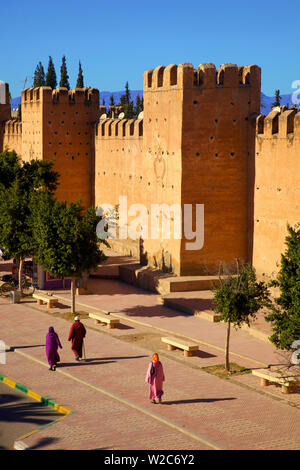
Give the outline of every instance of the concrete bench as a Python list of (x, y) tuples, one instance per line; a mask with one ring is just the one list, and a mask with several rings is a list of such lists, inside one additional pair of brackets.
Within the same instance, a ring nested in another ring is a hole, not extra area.
[(106, 323), (107, 324), (107, 328), (111, 329), (115, 327), (115, 325), (119, 323), (120, 321), (119, 319), (113, 318), (110, 317), (109, 314), (106, 314), (102, 315), (98, 313), (89, 313), (89, 317), (93, 319), (94, 319), (96, 324), (102, 323)]
[(184, 356), (187, 357), (192, 356), (194, 351), (199, 349), (199, 347), (197, 344), (190, 341), (186, 341), (178, 338), (172, 337), (163, 337), (162, 336), (161, 341), (167, 344), (169, 350), (182, 349), (184, 352)]
[(281, 387), (281, 391), (286, 394), (290, 392), (291, 388), (292, 387), (300, 383), (300, 376), (295, 372), (294, 374), (292, 370), (287, 370), (283, 369), (283, 370), (258, 369), (256, 370), (252, 370), (252, 375), (260, 377), (262, 386), (267, 386), (271, 383), (278, 383)]
[(58, 298), (56, 298), (52, 296), (47, 295), (43, 293), (33, 293), (32, 297), (37, 300), (38, 305), (42, 305), (45, 303), (47, 303), (47, 307), (49, 308), (53, 308), (54, 304), (58, 302)]

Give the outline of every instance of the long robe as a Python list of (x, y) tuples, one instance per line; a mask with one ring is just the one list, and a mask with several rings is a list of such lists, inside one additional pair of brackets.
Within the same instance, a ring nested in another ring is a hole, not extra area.
[[(148, 368), (145, 381), (149, 384), (149, 397), (152, 401), (153, 400), (157, 398), (161, 398), (164, 394), (163, 389), (163, 381), (165, 381), (165, 378), (162, 364), (159, 360), (158, 362), (150, 362)], [(153, 368), (153, 372), (151, 375), (152, 366)]]
[(72, 344), (71, 348), (75, 355), (76, 356), (82, 357), (82, 353), (83, 339), (84, 338), (86, 334), (86, 330), (83, 324), (79, 321), (75, 321), (72, 325), (70, 329), (68, 341), (72, 340)]
[(47, 335), (46, 336), (46, 354), (48, 362), (50, 366), (51, 367), (55, 365), (56, 365), (56, 363), (60, 361), (60, 357), (58, 353), (58, 347), (62, 349), (62, 347), (58, 336), (53, 327), (49, 327), (49, 331)]

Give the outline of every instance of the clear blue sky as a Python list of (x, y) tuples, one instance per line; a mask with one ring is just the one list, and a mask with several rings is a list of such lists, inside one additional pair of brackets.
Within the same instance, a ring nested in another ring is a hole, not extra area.
[(82, 64), (85, 86), (97, 87), (101, 91), (122, 91), (127, 80), (131, 90), (143, 88), (142, 78), (144, 70), (174, 63), (191, 62), (196, 68), (200, 63), (213, 62), (216, 66), (230, 62), (240, 65), (257, 64), (262, 68), (262, 91), (269, 96), (274, 95), (274, 89), (280, 89), (281, 94), (292, 93), (291, 82), (300, 79), (299, 29), (298, 24), (300, 5), (297, 1), (259, 0), (246, 1), (156, 0), (147, 1), (142, 0), (114, 1), (91, 0), (87, 1), (63, 1), (53, 0), (49, 2), (15, 0), (0, 2), (0, 17), (1, 44), (0, 51), (0, 80), (8, 82), (12, 97), (20, 96), (25, 78), (33, 76), (37, 63), (41, 60), (46, 73), (49, 55), (52, 56), (59, 82), (62, 55), (66, 56), (71, 88), (76, 86), (79, 59)]

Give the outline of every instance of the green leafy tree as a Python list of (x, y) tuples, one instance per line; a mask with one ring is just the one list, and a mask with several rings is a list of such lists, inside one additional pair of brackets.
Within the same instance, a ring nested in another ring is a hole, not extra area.
[(279, 349), (284, 350), (290, 350), (294, 340), (299, 340), (300, 336), (300, 223), (293, 228), (287, 225), (288, 234), (286, 238), (286, 249), (285, 253), (281, 255), (281, 267), (276, 279), (270, 283), (270, 287), (276, 287), (280, 289), (280, 293), (279, 297), (275, 298), (275, 305), (270, 314), (265, 317), (267, 322), (271, 322), (273, 333), (270, 338), (271, 342)]
[(14, 150), (12, 152), (5, 148), (5, 152), (0, 153), (0, 189), (5, 189), (10, 187), (13, 183), (21, 174), (21, 162), (20, 158)]
[(280, 94), (280, 90), (276, 90), (275, 93), (275, 100), (272, 104), (272, 107), (276, 107), (280, 106), (281, 97)]
[(51, 87), (52, 89), (56, 89), (57, 85), (57, 80), (56, 73), (53, 61), (51, 56), (49, 56), (48, 68), (47, 72), (45, 85)]
[(236, 276), (229, 276), (220, 280), (220, 285), (214, 287), (214, 297), (213, 301), (214, 307), (214, 311), (221, 314), (220, 319), (227, 323), (227, 330), (225, 348), (225, 370), (230, 371), (229, 353), (230, 335), (231, 324), (235, 328), (240, 328), (243, 323), (250, 325), (250, 319), (255, 319), (257, 311), (264, 307), (268, 307), (270, 304), (269, 292), (267, 287), (262, 281), (257, 283), (255, 269), (251, 266), (247, 264), (241, 267), (241, 268)]
[[(33, 196), (41, 190), (47, 191), (52, 196), (54, 190), (56, 189), (58, 181), (58, 173), (52, 170), (53, 162), (41, 161), (33, 160), (29, 162), (22, 162), (14, 152), (7, 152), (0, 155), (0, 168), (4, 170), (4, 174), (7, 178), (6, 183), (0, 182), (0, 243), (10, 255), (18, 260), (19, 264), (19, 290), (22, 290), (22, 283), (23, 265), (25, 257), (33, 255), (35, 250), (32, 228), (30, 202)], [(7, 171), (7, 163), (12, 162), (11, 171)]]
[(76, 84), (76, 88), (83, 88), (84, 86), (83, 72), (82, 69), (81, 63), (79, 60), (79, 68), (77, 80)]
[(67, 71), (66, 59), (65, 54), (62, 58), (62, 63), (60, 71), (61, 76), (59, 86), (67, 88), (68, 90), (70, 89), (69, 78)]
[(71, 311), (75, 314), (75, 284), (76, 278), (81, 277), (85, 273), (97, 267), (105, 258), (104, 254), (99, 247), (99, 239), (97, 238), (96, 227), (101, 218), (97, 216), (94, 208), (89, 208), (84, 212), (80, 202), (67, 204), (68, 203), (55, 200), (46, 191), (42, 191), (36, 194), (34, 202), (32, 206), (32, 221), (34, 237), (36, 248), (36, 259), (52, 276), (71, 277)]
[(34, 74), (33, 85), (34, 87), (38, 87), (45, 86), (46, 81), (45, 74), (43, 66), (41, 62), (39, 62), (35, 70)]
[(4, 247), (6, 252), (19, 261), (19, 290), (22, 290), (22, 282), (23, 262), (25, 257), (33, 251), (31, 228), (27, 222), (28, 220), (28, 200), (27, 196), (22, 190), (21, 185), (19, 180), (15, 180), (10, 187), (4, 190), (0, 190), (0, 244)]

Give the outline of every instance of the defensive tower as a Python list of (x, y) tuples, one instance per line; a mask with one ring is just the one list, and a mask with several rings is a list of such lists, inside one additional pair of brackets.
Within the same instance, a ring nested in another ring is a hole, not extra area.
[(55, 169), (60, 173), (60, 184), (57, 191), (57, 197), (62, 200), (75, 202), (80, 195), (83, 206), (88, 207), (93, 203), (94, 185), (94, 143), (93, 134), (94, 124), (99, 118), (99, 91), (95, 89), (83, 88), (68, 91), (65, 87), (54, 90), (48, 87), (26, 89), (22, 93), (22, 132), (23, 136), (22, 149), (22, 157), (25, 161), (34, 158), (50, 160), (55, 158)]
[(215, 274), (218, 270), (219, 261), (223, 261), (228, 265), (235, 263), (235, 258), (248, 260), (248, 192), (249, 160), (253, 158), (249, 144), (249, 138), (251, 131), (250, 119), (252, 115), (258, 115), (260, 108), (260, 68), (254, 65), (243, 67), (232, 64), (223, 64), (217, 71), (213, 64), (200, 64), (196, 70), (191, 63), (158, 68), (144, 73), (144, 151), (156, 145), (156, 159), (159, 163), (162, 181), (162, 188), (172, 181), (174, 192), (165, 197), (162, 191), (159, 195), (161, 201), (180, 201), (183, 209), (185, 204), (192, 204), (195, 211), (196, 204), (204, 204), (204, 244), (200, 250), (186, 249), (186, 241), (183, 237), (180, 244), (179, 265), (178, 273), (183, 275), (192, 274)]

